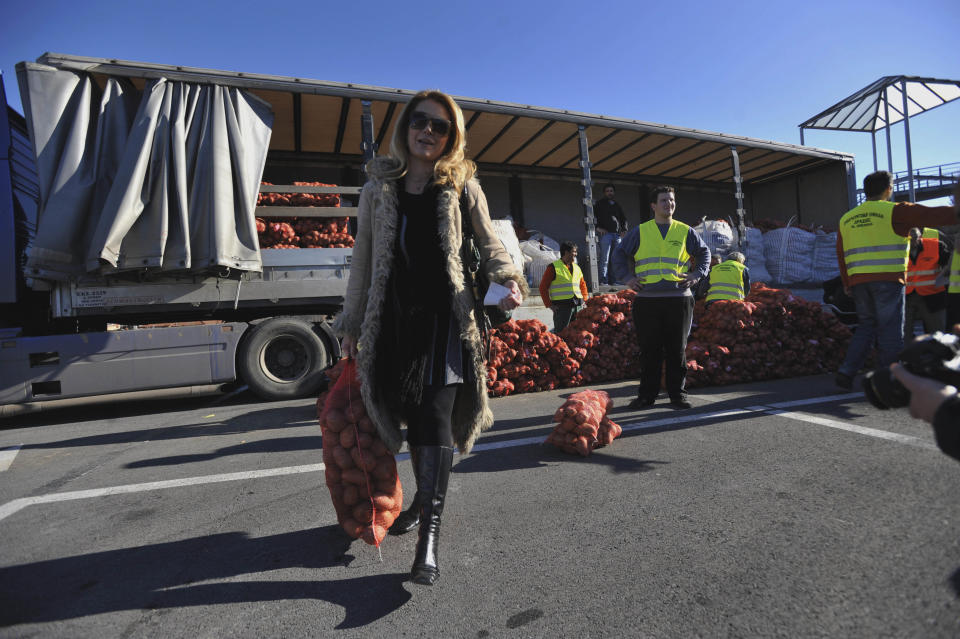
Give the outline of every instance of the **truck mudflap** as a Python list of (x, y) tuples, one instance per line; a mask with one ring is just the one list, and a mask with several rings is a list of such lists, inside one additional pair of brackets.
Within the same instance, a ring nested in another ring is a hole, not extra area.
[(247, 323), (223, 323), (203, 325), (143, 328), (36, 337), (5, 337), (0, 340), (0, 404), (26, 403), (43, 400), (83, 397), (110, 393), (222, 383), (236, 379), (235, 354), (241, 337), (248, 327)]

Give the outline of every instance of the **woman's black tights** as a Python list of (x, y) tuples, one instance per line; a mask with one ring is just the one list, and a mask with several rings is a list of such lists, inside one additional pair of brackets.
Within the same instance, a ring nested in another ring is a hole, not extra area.
[(431, 446), (453, 447), (452, 422), (452, 413), (457, 391), (461, 384), (452, 384), (445, 386), (430, 386), (423, 389), (422, 403), (418, 406), (409, 408), (405, 412), (405, 417), (408, 424), (407, 440), (410, 447)]

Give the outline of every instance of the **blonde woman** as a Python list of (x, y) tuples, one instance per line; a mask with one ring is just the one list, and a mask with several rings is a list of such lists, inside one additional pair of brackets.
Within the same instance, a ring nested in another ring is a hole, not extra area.
[[(462, 237), (461, 215), (468, 216), (488, 279), (506, 286), (511, 292), (499, 302), (503, 311), (517, 307), (526, 293), (525, 279), (504, 249), (491, 224), (486, 198), (474, 177), (476, 165), (465, 157), (466, 140), (462, 111), (450, 97), (436, 90), (417, 93), (400, 113), (387, 157), (373, 159), (367, 166), (368, 181), (361, 192), (358, 213), (358, 228), (344, 308), (335, 325), (347, 356), (355, 358), (365, 406), (385, 444), (395, 453), (402, 445), (401, 429), (405, 427), (418, 486), (410, 508), (401, 514), (390, 530), (396, 535), (420, 528), (411, 576), (414, 582), (431, 586), (439, 576), (437, 545), (454, 447), (467, 454), (479, 433), (492, 425), (493, 417), (487, 402), (484, 355), (474, 311), (472, 292), (466, 285), (460, 249)], [(460, 211), (461, 192), (465, 190), (466, 211)]]

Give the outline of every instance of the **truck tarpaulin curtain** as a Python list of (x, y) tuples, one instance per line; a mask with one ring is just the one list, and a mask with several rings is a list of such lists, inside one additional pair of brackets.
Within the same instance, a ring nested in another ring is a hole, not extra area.
[(17, 70), (38, 162), (41, 207), (37, 233), (29, 250), (26, 275), (37, 279), (71, 280), (91, 272), (108, 272), (137, 269), (196, 270), (222, 267), (250, 271), (262, 270), (255, 225), (255, 204), (268, 149), (273, 117), (269, 104), (238, 88), (150, 78), (141, 92), (128, 79), (107, 77), (103, 88), (92, 74), (27, 63)]

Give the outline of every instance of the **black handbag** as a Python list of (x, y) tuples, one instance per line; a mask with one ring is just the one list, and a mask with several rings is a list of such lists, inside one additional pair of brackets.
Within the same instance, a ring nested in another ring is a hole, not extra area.
[(471, 288), (474, 302), (474, 310), (484, 347), (485, 356), (489, 354), (490, 336), (490, 330), (492, 326), (502, 324), (510, 319), (510, 313), (505, 312), (497, 306), (484, 306), (484, 298), (489, 285), (486, 274), (481, 268), (482, 259), (475, 241), (467, 198), (465, 185), (459, 201), (461, 214), (462, 232), (461, 254), (466, 285)]

